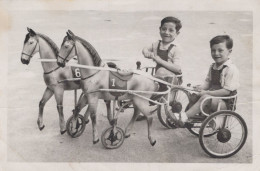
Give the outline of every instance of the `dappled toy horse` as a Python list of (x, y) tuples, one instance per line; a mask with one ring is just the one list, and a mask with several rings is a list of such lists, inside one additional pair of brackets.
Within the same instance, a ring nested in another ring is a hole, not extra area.
[[(44, 72), (43, 76), (46, 86), (47, 86), (44, 93), (42, 98), (39, 104), (39, 113), (37, 123), (40, 130), (41, 130), (45, 127), (43, 123), (43, 110), (46, 103), (54, 94), (57, 103), (57, 107), (59, 115), (60, 132), (62, 134), (66, 132), (66, 127), (64, 119), (63, 110), (63, 98), (64, 90), (74, 90), (80, 88), (80, 81), (68, 81), (74, 78), (79, 78), (80, 76), (79, 68), (70, 67), (66, 67), (62, 68), (58, 66), (56, 62), (56, 58), (59, 52), (59, 49), (53, 41), (48, 37), (42, 34), (34, 32), (32, 29), (28, 28), (27, 29), (29, 33), (25, 37), (23, 49), (21, 57), (21, 62), (28, 65), (31, 59), (35, 53), (39, 52), (41, 59), (53, 59), (55, 62), (43, 62), (42, 65)], [(75, 112), (79, 112), (87, 103), (87, 99), (85, 96), (81, 96), (82, 98), (80, 99)], [(110, 109), (110, 105), (106, 105), (109, 107)]]
[[(59, 56), (57, 61), (60, 66), (65, 67), (65, 62), (70, 60), (77, 55), (79, 64), (86, 65), (91, 69), (87, 69), (80, 68), (82, 89), (84, 93), (88, 100), (89, 106), (87, 110), (87, 115), (90, 115), (92, 121), (93, 135), (93, 143), (97, 143), (99, 141), (98, 134), (96, 126), (96, 113), (97, 109), (98, 99), (111, 100), (120, 100), (131, 99), (133, 103), (134, 107), (134, 113), (132, 118), (130, 122), (126, 128), (125, 133), (126, 137), (130, 136), (130, 131), (133, 126), (133, 124), (137, 117), (140, 112), (144, 114), (147, 118), (148, 130), (148, 139), (153, 146), (156, 142), (151, 133), (152, 119), (151, 112), (149, 108), (149, 101), (139, 96), (128, 93), (124, 93), (117, 95), (113, 94), (107, 91), (100, 91), (100, 89), (109, 89), (109, 83), (111, 87), (117, 83), (112, 79), (115, 77), (120, 77), (118, 73), (112, 73), (113, 78), (109, 80), (110, 71), (100, 69), (107, 66), (102, 61), (95, 49), (86, 41), (81, 38), (76, 36), (70, 31), (68, 31), (64, 39), (60, 49)], [(127, 90), (134, 90), (155, 92), (158, 88), (154, 81), (141, 75), (135, 74), (128, 74), (127, 85), (123, 85), (123, 80), (121, 86), (127, 88)], [(142, 94), (142, 96), (148, 99), (150, 98), (152, 94)], [(77, 117), (75, 114), (74, 123), (75, 127)], [(97, 69), (96, 67), (101, 68)], [(92, 70), (91, 66), (93, 66)]]

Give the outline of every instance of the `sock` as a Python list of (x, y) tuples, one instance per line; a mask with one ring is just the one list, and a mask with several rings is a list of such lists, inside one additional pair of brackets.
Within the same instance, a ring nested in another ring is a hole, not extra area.
[(180, 113), (181, 117), (181, 121), (183, 122), (187, 122), (188, 118), (186, 113), (184, 112), (182, 112)]

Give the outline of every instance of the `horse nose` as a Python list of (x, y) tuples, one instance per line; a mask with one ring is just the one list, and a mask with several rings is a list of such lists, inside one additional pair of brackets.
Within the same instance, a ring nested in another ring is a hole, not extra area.
[(29, 64), (29, 60), (21, 58), (21, 62), (24, 64), (28, 65)]
[(57, 62), (58, 66), (63, 67), (65, 67), (65, 63), (63, 62)]

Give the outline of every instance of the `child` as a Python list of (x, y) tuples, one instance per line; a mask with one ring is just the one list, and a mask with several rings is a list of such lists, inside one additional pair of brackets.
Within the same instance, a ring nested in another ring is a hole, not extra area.
[[(157, 77), (159, 77), (163, 78), (169, 76), (171, 76), (171, 78), (165, 80), (172, 83), (172, 79), (174, 84), (177, 84), (177, 80), (175, 76), (175, 75), (183, 73), (181, 72), (180, 61), (180, 52), (176, 45), (173, 42), (179, 33), (179, 32), (182, 27), (181, 21), (178, 19), (174, 17), (168, 16), (170, 17), (166, 17), (161, 20), (161, 26), (159, 27), (160, 37), (161, 35), (161, 40), (157, 41), (154, 43), (149, 47), (145, 47), (142, 51), (143, 55), (147, 58), (152, 59), (156, 62), (155, 75)], [(139, 121), (145, 119), (144, 116), (140, 115), (139, 116), (136, 121)], [(155, 100), (160, 96), (156, 95), (151, 97), (151, 99)], [(163, 91), (163, 88), (160, 88), (159, 91)]]
[(176, 45), (173, 44), (173, 42), (179, 33), (180, 30), (182, 26), (181, 22), (179, 19), (169, 16), (171, 17), (165, 17), (165, 18), (161, 20), (161, 25), (159, 28), (161, 39), (162, 40), (157, 41), (154, 43), (149, 47), (144, 48), (142, 52), (144, 56), (144, 57), (152, 59), (156, 62), (155, 76), (163, 77), (166, 76), (170, 75), (172, 76), (176, 74), (181, 74), (180, 59), (180, 52)]
[[(236, 94), (236, 90), (238, 89), (239, 85), (239, 72), (236, 66), (232, 62), (229, 57), (229, 56), (232, 51), (233, 44), (233, 40), (227, 35), (222, 35), (214, 37), (210, 42), (211, 56), (215, 62), (210, 66), (208, 74), (205, 81), (203, 85), (195, 86), (194, 89), (198, 91), (200, 98), (188, 111), (180, 113), (181, 117), (176, 121), (179, 126), (183, 127), (186, 122), (187, 122), (189, 118), (194, 116), (200, 112), (200, 105), (203, 99), (210, 96), (228, 96)], [(206, 105), (211, 107), (211, 111), (216, 111), (218, 105), (219, 99), (214, 99), (210, 100), (206, 100)], [(221, 110), (229, 109), (229, 102), (221, 100)]]

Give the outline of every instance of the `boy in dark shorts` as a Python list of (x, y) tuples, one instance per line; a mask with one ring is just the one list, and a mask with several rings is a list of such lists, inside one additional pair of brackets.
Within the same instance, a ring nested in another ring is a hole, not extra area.
[[(212, 96), (216, 96), (220, 97), (225, 96), (230, 96), (235, 94), (239, 86), (239, 72), (236, 66), (232, 62), (229, 57), (230, 53), (232, 52), (233, 42), (232, 38), (227, 35), (222, 35), (214, 37), (210, 42), (211, 56), (215, 62), (210, 66), (208, 74), (205, 81), (203, 85), (199, 85), (194, 87), (195, 90), (199, 91), (199, 95), (200, 97), (198, 101), (187, 111), (181, 113), (179, 118), (177, 118), (177, 124), (183, 127), (187, 121), (188, 123), (188, 118), (193, 117), (200, 112), (200, 105), (203, 100), (207, 97)], [(210, 106), (210, 111), (216, 111), (219, 103), (219, 99), (214, 99), (210, 100), (205, 100), (205, 106)], [(221, 110), (230, 109), (229, 107), (230, 100), (220, 100), (221, 106)], [(180, 115), (174, 113), (175, 117)]]
[[(161, 24), (159, 28), (161, 39), (153, 43), (148, 47), (145, 47), (142, 51), (143, 54), (145, 58), (153, 59), (154, 62), (156, 62), (155, 75), (155, 77), (159, 77), (164, 78), (168, 76), (172, 77), (170, 78), (165, 81), (172, 82), (172, 80), (174, 84), (177, 84), (176, 74), (181, 74), (180, 59), (180, 51), (178, 47), (173, 43), (175, 39), (178, 35), (180, 30), (182, 27), (181, 21), (175, 17), (169, 16), (170, 17), (166, 17), (161, 20)], [(137, 118), (137, 122), (138, 120), (142, 120), (145, 118), (141, 115)], [(152, 99), (154, 98), (156, 97), (152, 97)]]
[(169, 75), (172, 76), (177, 74), (181, 74), (180, 59), (180, 51), (179, 49), (173, 42), (178, 35), (180, 30), (182, 27), (181, 21), (179, 19), (169, 16), (171, 17), (165, 17), (165, 18), (161, 20), (161, 25), (159, 28), (161, 39), (153, 43), (149, 47), (145, 47), (142, 52), (144, 56), (144, 57), (152, 59), (156, 62), (156, 69), (155, 76), (164, 77)]

